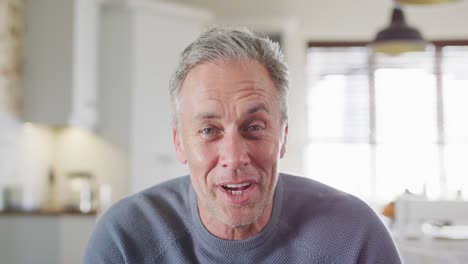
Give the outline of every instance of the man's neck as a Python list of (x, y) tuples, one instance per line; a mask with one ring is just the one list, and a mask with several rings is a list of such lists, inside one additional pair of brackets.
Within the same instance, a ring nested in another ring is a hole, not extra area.
[(247, 225), (237, 226), (233, 226), (226, 224), (222, 222), (205, 209), (203, 209), (203, 206), (199, 207), (199, 212), (201, 220), (203, 224), (208, 231), (214, 235), (220, 238), (228, 240), (243, 240), (254, 236), (262, 231), (268, 223), (271, 215), (272, 209), (272, 201), (263, 211), (257, 220), (253, 223)]

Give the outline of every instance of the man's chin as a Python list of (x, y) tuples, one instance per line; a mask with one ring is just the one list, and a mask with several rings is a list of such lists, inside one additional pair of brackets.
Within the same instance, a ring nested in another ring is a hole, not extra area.
[(258, 218), (253, 219), (253, 218), (249, 219), (225, 219), (225, 221), (222, 221), (224, 224), (232, 228), (240, 228), (247, 227), (255, 223)]
[(243, 212), (242, 208), (241, 210), (233, 210), (235, 211), (228, 214), (225, 214), (221, 217), (218, 218), (218, 220), (231, 227), (236, 228), (246, 227), (256, 223), (258, 221), (264, 210), (264, 208), (256, 208), (256, 210), (251, 209), (247, 212)]

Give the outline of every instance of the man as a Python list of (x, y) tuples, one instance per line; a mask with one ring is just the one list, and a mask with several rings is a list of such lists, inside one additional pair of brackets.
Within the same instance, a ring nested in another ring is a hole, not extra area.
[(260, 38), (245, 29), (213, 28), (204, 33), (185, 50), (170, 85), (170, 91), (174, 112), (173, 138), (178, 159), (189, 166), (190, 175), (166, 182), (124, 199), (111, 208), (100, 220), (90, 240), (84, 256), (85, 263), (401, 263), (399, 255), (388, 232), (374, 212), (359, 199), (309, 179), (278, 173), (278, 162), (285, 154), (288, 129), (286, 99), (288, 86), (287, 69), (278, 46), (267, 39)]

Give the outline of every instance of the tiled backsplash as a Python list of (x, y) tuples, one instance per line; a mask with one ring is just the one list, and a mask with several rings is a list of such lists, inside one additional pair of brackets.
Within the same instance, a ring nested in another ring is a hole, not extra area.
[(52, 150), (53, 135), (44, 128), (37, 127), (27, 124), (23, 124), (4, 111), (0, 116), (0, 190), (7, 186), (21, 186), (23, 193), (23, 197), (22, 202), (25, 208), (31, 208), (39, 206), (43, 199), (46, 183), (45, 178), (47, 174), (48, 167), (52, 164)]
[(14, 176), (16, 173), (16, 168), (15, 164), (19, 163), (18, 162), (19, 150), (19, 145), (21, 134), (22, 127), (20, 122), (15, 119), (10, 115), (5, 112), (0, 112), (0, 184), (14, 183)]
[[(68, 175), (78, 172), (87, 172), (93, 176), (93, 181), (96, 185), (107, 184), (112, 187), (112, 202), (127, 194), (127, 157), (120, 151), (92, 133), (75, 128), (53, 128), (27, 123), (23, 124), (4, 113), (0, 113), (0, 190), (6, 186), (20, 186), (23, 192), (22, 205), (27, 209), (44, 205), (56, 207), (62, 205), (68, 194), (69, 188), (67, 180)], [(47, 180), (52, 169), (55, 175), (55, 183), (52, 187)], [(50, 200), (51, 193), (54, 198)], [(0, 201), (0, 205), (4, 203)]]

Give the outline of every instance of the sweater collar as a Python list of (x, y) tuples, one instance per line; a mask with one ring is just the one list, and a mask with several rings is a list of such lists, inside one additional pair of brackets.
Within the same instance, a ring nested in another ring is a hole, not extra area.
[(226, 252), (226, 250), (232, 251), (238, 251), (240, 252), (257, 248), (264, 243), (268, 241), (270, 237), (276, 233), (276, 228), (279, 222), (280, 214), (282, 210), (283, 197), (283, 188), (282, 177), (280, 173), (274, 195), (272, 212), (268, 223), (262, 231), (254, 236), (244, 240), (228, 240), (217, 237), (210, 233), (203, 224), (199, 215), (196, 194), (196, 193), (191, 183), (189, 194), (190, 200), (189, 198), (192, 222), (192, 231), (201, 243), (202, 247), (213, 252)]

